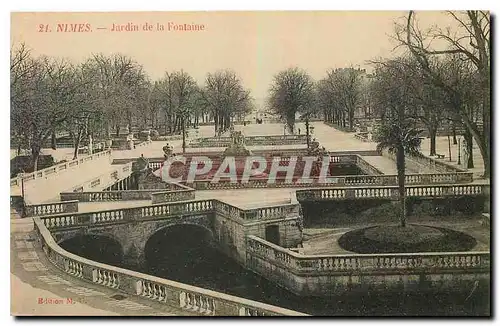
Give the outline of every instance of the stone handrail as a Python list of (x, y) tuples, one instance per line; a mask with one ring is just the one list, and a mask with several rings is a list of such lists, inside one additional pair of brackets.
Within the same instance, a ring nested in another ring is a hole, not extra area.
[[(438, 171), (442, 173), (448, 173), (467, 172), (466, 169), (459, 168), (447, 163), (447, 162), (429, 157), (421, 153), (419, 153), (414, 155), (410, 155), (406, 157), (406, 164), (416, 164), (419, 166), (423, 166), (428, 170), (434, 170)], [(390, 153), (386, 150), (382, 150), (382, 156), (388, 157), (394, 161), (396, 160), (395, 155)], [(412, 169), (416, 169), (415, 167)]]
[(117, 166), (115, 170), (108, 173), (102, 174), (97, 177), (85, 182), (81, 184), (76, 185), (69, 189), (64, 191), (63, 193), (78, 192), (83, 192), (86, 190), (94, 188), (100, 186), (101, 190), (105, 188), (109, 185), (126, 178), (131, 175), (132, 168), (131, 170), (132, 163), (128, 163), (121, 166)]
[(152, 204), (156, 204), (169, 202), (186, 201), (195, 199), (195, 189), (185, 189), (183, 190), (174, 190), (162, 192), (156, 192), (151, 194)]
[(107, 210), (96, 212), (85, 212), (81, 213), (49, 215), (41, 217), (41, 220), (48, 229), (68, 228), (136, 221), (140, 221), (145, 219), (168, 218), (172, 216), (195, 214), (212, 213), (223, 214), (228, 217), (244, 222), (254, 222), (258, 220), (281, 218), (290, 214), (298, 214), (299, 204), (286, 203), (255, 209), (243, 209), (218, 200), (209, 199), (205, 200), (195, 200), (179, 202), (169, 202), (137, 207)]
[[(331, 186), (340, 187), (363, 186), (394, 186), (398, 184), (397, 175), (349, 175), (347, 176), (340, 176), (330, 177), (326, 181), (317, 177), (312, 177), (310, 183), (299, 183), (295, 177), (290, 183), (283, 177), (277, 177), (275, 183), (268, 183), (268, 178), (253, 178), (244, 183), (239, 182), (235, 183), (229, 182), (212, 182), (212, 180), (197, 180), (187, 185), (198, 190), (233, 189), (260, 188), (267, 188), (271, 187), (276, 188), (293, 188), (326, 187)], [(473, 173), (465, 172), (467, 173), (444, 173), (422, 174), (411, 174), (405, 176), (405, 183), (408, 185), (449, 184), (469, 183), (473, 181)]]
[(138, 200), (147, 200), (151, 199), (151, 194), (158, 190), (120, 190), (118, 191), (98, 191), (70, 192), (66, 192), (60, 193), (61, 200), (76, 200), (82, 202), (102, 202), (115, 201)]
[[(352, 187), (348, 188), (334, 187), (316, 189), (296, 190), (296, 196), (298, 201), (317, 200), (337, 200), (363, 198), (397, 199), (399, 196), (398, 187), (390, 186), (386, 187)], [(489, 185), (478, 185), (472, 184), (470, 185), (456, 184), (454, 185), (438, 185), (416, 186), (409, 186), (405, 187), (406, 191), (406, 196), (411, 197), (437, 197), (450, 196), (473, 195), (485, 195), (489, 190), (483, 188), (489, 188)]]
[(182, 135), (171, 135), (167, 136), (162, 136), (154, 137), (153, 136), (152, 141), (171, 141), (182, 140)]
[(50, 175), (62, 172), (74, 167), (79, 166), (93, 160), (107, 156), (107, 157), (111, 158), (111, 150), (107, 150), (74, 160), (62, 163), (40, 170), (30, 173), (23, 174), (23, 177), (19, 176), (15, 178), (10, 179), (10, 186), (20, 186), (21, 181), (26, 182), (50, 176)]
[(29, 217), (34, 216), (45, 216), (57, 214), (70, 213), (78, 212), (78, 200), (67, 200), (69, 201), (64, 201), (52, 203), (45, 203), (33, 205), (25, 205), (25, 216)]
[(247, 235), (247, 255), (256, 255), (276, 265), (285, 267), (288, 272), (301, 275), (315, 275), (328, 273), (338, 275), (354, 273), (366, 274), (389, 273), (400, 273), (404, 271), (445, 272), (456, 271), (463, 271), (464, 268), (490, 271), (490, 252), (447, 252), (425, 253), (399, 253), (377, 254), (353, 254), (331, 255), (302, 255), (274, 244), (252, 235)]
[[(301, 144), (305, 144), (307, 141), (306, 135), (275, 135), (271, 136), (249, 136), (245, 137), (245, 144), (249, 146), (282, 145)], [(211, 138), (199, 138), (189, 143), (189, 147), (197, 148), (208, 147), (226, 147), (230, 145), (232, 141), (232, 137), (215, 137)]]
[(370, 142), (370, 141), (366, 136), (367, 133), (357, 133), (354, 135), (354, 139), (355, 138), (362, 141), (363, 142)]
[(200, 200), (178, 203), (167, 203), (129, 208), (106, 210), (95, 212), (89, 212), (70, 214), (62, 214), (42, 217), (41, 220), (49, 229), (56, 228), (62, 228), (88, 226), (131, 221), (137, 221), (154, 218), (166, 218), (180, 215), (213, 212), (213, 200)]
[[(186, 198), (178, 200), (187, 200), (194, 199), (194, 189), (184, 185), (175, 183), (170, 183), (168, 190), (162, 192), (157, 189), (129, 190), (114, 190), (96, 191), (64, 192), (60, 193), (60, 201), (75, 200), (82, 202), (101, 202), (116, 201), (139, 200), (149, 200), (153, 199), (153, 194), (156, 196), (152, 203), (157, 203), (173, 201), (176, 193), (182, 193), (179, 198)], [(169, 194), (172, 194), (172, 200), (167, 200), (161, 201), (162, 195), (159, 194), (166, 194), (164, 198), (168, 198)], [(127, 168), (125, 172), (129, 172)]]
[(43, 250), (47, 256), (48, 260), (65, 273), (88, 282), (154, 301), (201, 316), (306, 316), (308, 315), (278, 307), (221, 293), (133, 271), (93, 261), (76, 255), (66, 251), (57, 244), (43, 222), (35, 216), (34, 221), (34, 227)]
[(245, 220), (252, 220), (259, 219), (257, 220), (268, 219), (281, 219), (285, 217), (291, 216), (292, 214), (299, 215), (299, 205), (295, 204), (281, 204), (278, 206), (274, 205), (276, 206), (261, 207), (254, 209), (248, 209), (244, 210)]
[(383, 175), (383, 173), (378, 169), (370, 164), (359, 155), (356, 155), (356, 166), (365, 173), (366, 173), (369, 175)]
[(245, 212), (244, 210), (240, 208), (222, 201), (216, 200), (214, 200), (213, 203), (214, 209), (217, 215), (218, 214), (225, 214), (223, 215), (233, 219), (237, 219), (244, 220), (245, 218)]

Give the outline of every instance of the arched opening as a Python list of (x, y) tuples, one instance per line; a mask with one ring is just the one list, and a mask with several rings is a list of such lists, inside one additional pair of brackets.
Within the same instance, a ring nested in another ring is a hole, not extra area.
[(192, 224), (178, 224), (159, 230), (149, 238), (145, 245), (146, 273), (184, 283), (219, 291), (227, 292), (241, 295), (245, 292), (246, 284), (251, 284), (252, 273), (248, 272), (236, 262), (218, 250), (211, 231), (201, 226)]
[(151, 274), (191, 284), (195, 284), (201, 278), (213, 267), (211, 262), (217, 259), (217, 255), (222, 255), (216, 250), (212, 233), (207, 229), (201, 226), (190, 224), (177, 224), (159, 230), (155, 233), (147, 240), (144, 251), (145, 255), (147, 272)]
[(68, 251), (79, 256), (99, 262), (116, 266), (121, 266), (123, 263), (123, 250), (119, 242), (107, 236), (97, 235), (78, 235), (74, 237), (63, 241), (58, 245)]

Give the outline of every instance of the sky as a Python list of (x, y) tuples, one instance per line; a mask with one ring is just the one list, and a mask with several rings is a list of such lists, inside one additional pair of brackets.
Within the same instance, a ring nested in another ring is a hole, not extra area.
[[(394, 30), (394, 22), (404, 17), (407, 12), (389, 11), (331, 11), (277, 12), (143, 12), (73, 13), (11, 13), (11, 47), (23, 42), (35, 53), (69, 59), (79, 63), (94, 53), (112, 54), (119, 53), (130, 56), (142, 65), (152, 80), (161, 78), (165, 72), (183, 69), (194, 77), (202, 85), (207, 73), (222, 69), (233, 69), (241, 78), (245, 87), (250, 89), (259, 106), (265, 97), (273, 76), (281, 70), (294, 66), (302, 67), (315, 79), (321, 79), (329, 68), (347, 67), (351, 65), (369, 69), (367, 61), (375, 58), (395, 56), (393, 50), (396, 44), (391, 40)], [(438, 12), (421, 12), (417, 15), (424, 25), (442, 22), (444, 15)], [(138, 31), (112, 31), (114, 25), (128, 25), (137, 25)], [(175, 31), (176, 26), (185, 24), (198, 26), (198, 31)], [(83, 24), (73, 32), (57, 31), (65, 24)], [(164, 30), (158, 30), (158, 24), (163, 26)], [(145, 26), (151, 26), (151, 30), (144, 30)]]

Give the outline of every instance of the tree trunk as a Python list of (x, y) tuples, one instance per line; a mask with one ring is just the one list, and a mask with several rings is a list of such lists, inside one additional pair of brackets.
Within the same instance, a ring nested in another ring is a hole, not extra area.
[(51, 148), (55, 150), (57, 149), (57, 145), (56, 136), (55, 130), (52, 130), (51, 133)]
[(74, 154), (73, 159), (74, 160), (78, 159), (78, 151), (81, 139), (81, 137), (82, 131), (80, 130), (79, 129), (78, 134), (75, 140)]
[(354, 125), (354, 112), (355, 114), (354, 110), (349, 110), (348, 114), (349, 116), (348, 115), (349, 125), (349, 131), (353, 131)]
[(186, 139), (185, 135), (186, 137), (185, 128), (185, 118), (182, 118), (182, 148), (183, 154), (185, 153), (186, 145)]
[(468, 153), (468, 160), (466, 164), (467, 168), (474, 168), (473, 157), (473, 151), (472, 153), (473, 145), (473, 139), (471, 134), (468, 129), (466, 131), (464, 134), (464, 141), (465, 141)]
[(399, 146), (396, 153), (397, 159), (396, 158), (398, 177), (398, 187), (400, 207), (400, 223), (401, 227), (406, 227), (406, 204), (405, 181), (405, 155), (403, 146)]
[(456, 127), (454, 120), (452, 126), (452, 130), (453, 144), (456, 145), (457, 145), (457, 142)]
[(429, 131), (430, 143), (430, 156), (435, 156), (436, 154), (436, 137), (437, 131), (435, 127), (431, 127), (427, 130)]
[(117, 125), (115, 126), (116, 134), (115, 132), (116, 137), (119, 137), (120, 127), (121, 126)]
[(33, 172), (36, 172), (38, 168), (38, 161), (40, 154), (41, 148), (40, 144), (36, 143), (37, 142), (32, 142), (31, 149), (32, 153), (31, 154), (31, 164), (33, 167)]
[(214, 131), (216, 137), (218, 133), (218, 115), (216, 114), (214, 114)]

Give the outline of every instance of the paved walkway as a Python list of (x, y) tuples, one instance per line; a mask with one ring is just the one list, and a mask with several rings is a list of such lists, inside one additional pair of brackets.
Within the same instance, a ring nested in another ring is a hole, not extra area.
[(266, 189), (248, 189), (214, 190), (197, 190), (195, 194), (197, 200), (206, 199), (218, 199), (224, 201), (241, 208), (255, 208), (282, 204), (287, 203), (297, 203), (295, 196), (295, 189), (301, 189), (299, 188), (270, 188)]
[[(282, 204), (287, 203), (297, 203), (295, 195), (295, 190), (304, 188), (276, 188), (264, 189), (259, 188), (257, 189), (242, 189), (220, 190), (197, 190), (195, 193), (195, 200), (216, 199), (224, 201), (241, 208), (255, 208)], [(80, 212), (91, 212), (103, 210), (109, 210), (136, 207), (151, 205), (151, 200), (132, 200), (130, 201), (89, 202), (80, 202), (78, 208)]]
[[(89, 181), (101, 175), (108, 174), (117, 169), (117, 165), (113, 166), (110, 161), (103, 159), (95, 163), (93, 162), (86, 163), (72, 169), (55, 174), (45, 178), (41, 178), (24, 183), (26, 201), (30, 203), (41, 203), (46, 202), (59, 201), (59, 193), (62, 192), (67, 191), (78, 185)], [(11, 187), (11, 194), (21, 194), (20, 187)], [(103, 187), (96, 187), (97, 190), (101, 190)]]
[[(11, 313), (16, 316), (37, 315), (47, 315), (82, 316), (89, 315), (100, 316), (107, 315), (144, 316), (153, 315), (157, 316), (192, 315), (187, 311), (175, 308), (142, 298), (125, 294), (78, 279), (62, 273), (47, 260), (45, 255), (34, 238), (32, 221), (29, 217), (24, 219), (11, 219)], [(39, 298), (43, 299), (62, 300), (61, 304), (39, 304)], [(111, 297), (116, 294), (123, 294), (126, 298), (120, 301)]]
[[(451, 148), (451, 160), (450, 162), (449, 150), (448, 137), (444, 136), (436, 137), (436, 150), (438, 154), (445, 155), (445, 158), (440, 160), (456, 167), (462, 168), (466, 167), (464, 160), (463, 154), (463, 148), (460, 149), (461, 159), (461, 165), (458, 164), (458, 145), (453, 145), (452, 139), (450, 136)], [(484, 172), (484, 165), (481, 154), (479, 148), (473, 139), (473, 156), (474, 168), (468, 169), (468, 171), (472, 172), (475, 178), (481, 177)], [(429, 156), (430, 148), (430, 139), (426, 138), (422, 140), (421, 151), (424, 155)], [(463, 141), (463, 136), (458, 138)]]

